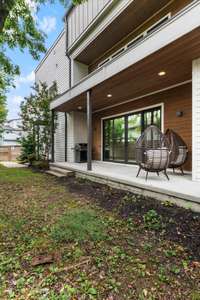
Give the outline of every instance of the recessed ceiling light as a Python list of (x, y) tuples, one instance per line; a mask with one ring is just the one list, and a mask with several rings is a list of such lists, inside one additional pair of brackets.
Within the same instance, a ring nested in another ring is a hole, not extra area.
[(107, 94), (107, 97), (110, 98), (112, 97), (112, 94)]
[(82, 106), (78, 106), (78, 110), (82, 110)]
[(165, 76), (166, 74), (166, 72), (165, 71), (161, 71), (157, 74), (160, 76)]

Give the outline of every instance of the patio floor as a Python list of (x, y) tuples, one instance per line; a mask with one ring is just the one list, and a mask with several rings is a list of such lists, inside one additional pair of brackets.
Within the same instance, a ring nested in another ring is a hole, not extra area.
[(192, 177), (190, 173), (186, 173), (183, 177), (178, 170), (176, 175), (171, 170), (167, 171), (170, 179), (169, 182), (161, 172), (159, 177), (154, 173), (150, 173), (147, 182), (145, 179), (145, 172), (141, 170), (140, 176), (136, 177), (138, 167), (134, 165), (127, 165), (107, 162), (97, 161), (93, 161), (92, 167), (92, 171), (87, 171), (87, 163), (67, 163), (69, 162), (61, 163), (55, 163), (52, 165), (72, 170), (92, 176), (103, 178), (105, 180), (109, 180), (123, 184), (133, 186), (137, 188), (143, 189), (162, 194), (179, 198), (179, 199), (188, 200), (193, 202), (200, 203), (200, 183), (192, 181)]

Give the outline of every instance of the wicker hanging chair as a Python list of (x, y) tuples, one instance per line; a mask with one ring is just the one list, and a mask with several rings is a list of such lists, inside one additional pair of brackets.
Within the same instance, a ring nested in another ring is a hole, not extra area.
[(142, 134), (139, 138), (136, 143), (136, 160), (139, 166), (139, 171), (138, 169), (137, 177), (138, 177), (142, 169), (146, 171), (146, 180), (147, 180), (149, 172), (154, 172), (158, 174), (163, 171), (164, 173), (168, 180), (169, 180), (167, 173), (167, 169), (169, 164), (170, 156), (169, 144), (167, 139), (165, 135), (161, 132), (159, 128), (153, 125), (147, 128)]
[(175, 173), (175, 169), (178, 168), (180, 169), (183, 175), (184, 175), (183, 166), (187, 160), (188, 154), (188, 148), (186, 144), (182, 138), (174, 131), (170, 129), (167, 129), (165, 134), (168, 140), (168, 142), (170, 146), (170, 152), (171, 150), (170, 157), (170, 161), (169, 168), (172, 168)]

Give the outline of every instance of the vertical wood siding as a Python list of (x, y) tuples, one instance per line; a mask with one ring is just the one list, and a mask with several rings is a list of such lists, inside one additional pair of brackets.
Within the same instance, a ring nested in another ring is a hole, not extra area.
[(75, 7), (72, 10), (68, 17), (68, 38), (69, 48), (74, 42), (83, 32), (105, 6), (107, 4), (113, 0), (88, 0), (82, 4)]

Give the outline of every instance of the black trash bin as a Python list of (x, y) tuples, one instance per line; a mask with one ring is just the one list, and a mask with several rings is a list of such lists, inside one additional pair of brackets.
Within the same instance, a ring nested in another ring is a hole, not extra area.
[(75, 146), (75, 162), (78, 163), (87, 162), (87, 144), (85, 143), (77, 143)]

